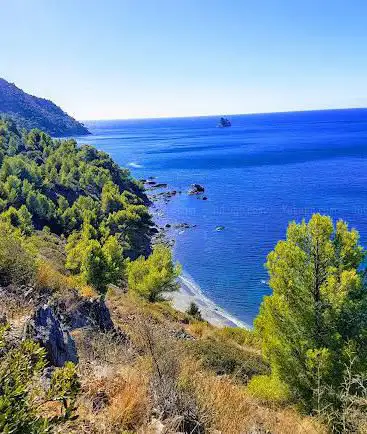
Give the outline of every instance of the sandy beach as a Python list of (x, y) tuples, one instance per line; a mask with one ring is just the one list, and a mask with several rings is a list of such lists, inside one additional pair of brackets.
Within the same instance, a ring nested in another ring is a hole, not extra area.
[(166, 298), (172, 301), (172, 305), (179, 311), (185, 312), (189, 306), (191, 302), (195, 302), (199, 307), (203, 318), (210, 323), (218, 327), (223, 327), (227, 326), (234, 327), (240, 327), (248, 329), (252, 327), (233, 316), (218, 306), (211, 300), (203, 294), (200, 288), (187, 276), (183, 275), (179, 277), (180, 290), (176, 292), (166, 294)]

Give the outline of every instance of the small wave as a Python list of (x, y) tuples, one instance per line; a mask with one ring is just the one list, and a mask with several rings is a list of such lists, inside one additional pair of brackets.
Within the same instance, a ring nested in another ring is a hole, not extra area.
[(133, 162), (129, 162), (127, 165), (134, 168), (143, 168), (143, 165)]
[(199, 286), (187, 273), (180, 275), (179, 279), (189, 288), (191, 292), (209, 308), (214, 311), (220, 313), (222, 316), (230, 321), (240, 328), (251, 329), (251, 326), (245, 323), (234, 316), (219, 306), (213, 301), (204, 294)]

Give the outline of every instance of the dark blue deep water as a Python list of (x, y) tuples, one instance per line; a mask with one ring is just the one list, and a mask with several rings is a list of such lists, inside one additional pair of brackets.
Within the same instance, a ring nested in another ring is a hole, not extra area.
[[(129, 167), (134, 175), (139, 178), (154, 176), (161, 182), (167, 182), (170, 188), (186, 192), (190, 184), (199, 183), (205, 186), (207, 202), (185, 194), (174, 197), (164, 209), (164, 220), (173, 223), (188, 222), (198, 226), (182, 233), (176, 232), (175, 256), (183, 265), (184, 270), (202, 289), (204, 293), (223, 308), (247, 323), (251, 323), (256, 315), (263, 296), (271, 292), (266, 284), (267, 275), (263, 265), (267, 254), (279, 239), (284, 238), (286, 227), (290, 220), (308, 218), (314, 212), (325, 213), (346, 220), (360, 231), (363, 245), (367, 244), (367, 110), (357, 109), (231, 116), (232, 128), (216, 129), (218, 117), (86, 122), (93, 135), (80, 139), (81, 143), (89, 143), (109, 153), (120, 165)], [(226, 226), (222, 232), (214, 231), (217, 225)]]

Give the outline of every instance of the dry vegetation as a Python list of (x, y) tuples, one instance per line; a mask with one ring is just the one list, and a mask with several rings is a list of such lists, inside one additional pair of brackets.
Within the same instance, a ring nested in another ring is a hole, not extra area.
[[(152, 303), (116, 287), (111, 287), (106, 296), (106, 302), (116, 329), (104, 332), (95, 327), (89, 326), (74, 329), (72, 333), (76, 342), (79, 358), (78, 371), (82, 388), (76, 401), (78, 418), (67, 422), (58, 428), (60, 433), (125, 433), (150, 434), (183, 432), (187, 433), (258, 434), (263, 433), (284, 434), (323, 433), (325, 429), (313, 418), (303, 417), (293, 408), (281, 402), (261, 400), (247, 390), (247, 384), (253, 375), (269, 373), (269, 368), (262, 358), (258, 338), (251, 332), (230, 328), (219, 329), (177, 311), (167, 302)], [(20, 330), (25, 319), (42, 300), (61, 305), (65, 314), (82, 300), (96, 298), (96, 293), (92, 288), (82, 284), (63, 269), (62, 240), (41, 233), (33, 242), (42, 253), (35, 276), (34, 285), (26, 293), (18, 291), (9, 296), (9, 291), (1, 298), (2, 306), (15, 330)], [(42, 412), (52, 414), (56, 407), (42, 408)]]
[[(165, 303), (150, 304), (130, 295), (109, 293), (108, 302), (115, 324), (125, 333), (118, 336), (82, 328), (74, 332), (80, 358), (79, 370), (82, 381), (82, 391), (78, 404), (79, 417), (76, 423), (67, 427), (68, 432), (103, 433), (172, 433), (176, 432), (233, 434), (238, 433), (324, 433), (321, 427), (314, 419), (301, 417), (294, 409), (273, 405), (263, 405), (246, 391), (246, 384), (235, 375), (217, 375), (192, 348), (194, 344), (207, 339), (212, 339), (226, 347), (233, 345), (237, 352), (240, 346), (238, 332), (234, 332), (235, 338), (230, 338), (231, 330), (219, 330), (205, 323), (190, 323), (186, 315), (177, 312)], [(244, 332), (244, 355), (245, 359), (249, 348)], [(256, 346), (252, 348), (253, 354), (259, 354)]]

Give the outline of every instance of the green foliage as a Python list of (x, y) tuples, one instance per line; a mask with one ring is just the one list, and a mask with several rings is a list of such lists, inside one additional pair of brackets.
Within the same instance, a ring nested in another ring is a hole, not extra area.
[(109, 283), (117, 284), (124, 278), (124, 260), (122, 247), (116, 236), (109, 236), (102, 245), (98, 240), (94, 239), (96, 232), (92, 225), (86, 222), (81, 233), (75, 233), (70, 237), (66, 246), (67, 258), (66, 267), (75, 274), (80, 274), (86, 284), (92, 284), (101, 294), (105, 292)]
[(209, 337), (209, 338), (198, 340), (188, 344), (192, 352), (203, 361), (205, 367), (213, 370), (219, 375), (231, 375), (245, 383), (254, 375), (265, 374), (269, 372), (268, 366), (263, 360), (261, 356), (253, 352), (240, 347), (230, 342)]
[(282, 404), (286, 403), (289, 399), (289, 391), (286, 385), (280, 381), (279, 377), (270, 375), (257, 375), (252, 378), (247, 386), (247, 391), (252, 395), (262, 401), (272, 403)]
[(97, 290), (101, 292), (105, 292), (108, 283), (110, 283), (108, 280), (108, 264), (103, 252), (102, 248), (100, 244), (97, 240), (89, 240), (84, 251), (80, 269), (81, 275), (84, 279), (85, 283), (93, 285)]
[(109, 283), (119, 283), (124, 275), (124, 257), (136, 258), (149, 251), (152, 222), (146, 205), (147, 199), (140, 186), (130, 176), (128, 170), (119, 168), (107, 154), (100, 152), (88, 145), (78, 147), (74, 140), (53, 140), (40, 130), (20, 131), (14, 122), (8, 119), (0, 119), (0, 221), (9, 224), (18, 229), (22, 235), (29, 236), (33, 231), (48, 227), (51, 233), (62, 234), (68, 237), (67, 250), (67, 268), (103, 293)]
[(64, 412), (61, 418), (53, 419), (53, 422), (61, 420), (73, 420), (77, 418), (76, 413), (75, 401), (81, 388), (75, 365), (71, 362), (66, 362), (64, 366), (60, 368), (56, 368), (52, 374), (50, 388), (48, 394), (48, 399), (54, 401), (61, 401)]
[[(273, 294), (265, 298), (261, 306), (260, 313), (255, 322), (256, 329), (261, 335), (264, 354), (271, 364), (273, 375), (286, 384), (294, 398), (302, 403), (306, 409), (318, 411), (320, 406), (327, 405), (331, 410), (336, 411), (341, 402), (336, 397), (344, 375), (350, 346), (354, 347), (356, 355), (353, 368), (355, 374), (364, 374), (367, 369), (367, 294), (362, 274), (358, 271), (364, 257), (364, 252), (359, 243), (359, 234), (354, 230), (349, 230), (347, 224), (339, 220), (334, 228), (331, 218), (317, 214), (308, 221), (300, 224), (292, 223), (288, 227), (286, 241), (280, 241), (268, 257), (267, 264)], [(323, 390), (321, 403), (320, 389)]]
[[(120, 168), (104, 153), (98, 151), (87, 145), (78, 147), (74, 140), (53, 140), (40, 130), (24, 131), (20, 132), (10, 120), (0, 120), (0, 212), (12, 206), (18, 210), (24, 204), (32, 215), (33, 225), (39, 230), (46, 224), (53, 232), (70, 234), (75, 230), (80, 230), (84, 220), (84, 214), (88, 211), (92, 222), (97, 228), (104, 227), (99, 236), (112, 235), (120, 232), (132, 250), (136, 249), (133, 231), (138, 228), (143, 234), (150, 231), (151, 221), (145, 205), (146, 198), (141, 189), (131, 177), (128, 171)], [(111, 215), (119, 212), (120, 214), (109, 219)]]
[[(56, 368), (52, 375), (49, 389), (46, 394), (37, 389), (37, 384), (46, 366), (45, 350), (36, 343), (30, 340), (24, 340), (16, 346), (6, 343), (5, 334), (9, 327), (1, 324), (0, 329), (0, 433), (38, 434), (51, 432), (54, 425), (67, 420), (75, 420), (75, 401), (80, 389), (80, 385), (74, 364), (68, 361), (63, 368)], [(50, 418), (41, 417), (38, 411), (40, 407), (49, 401), (60, 401), (64, 410), (61, 416)]]
[(14, 229), (9, 223), (0, 222), (0, 284), (3, 285), (15, 284), (20, 285), (27, 284), (32, 282), (35, 274), (36, 268), (35, 258), (33, 254), (18, 230)]
[(253, 330), (249, 330), (238, 327), (224, 327), (217, 330), (216, 335), (226, 340), (231, 340), (242, 346), (248, 346), (256, 348), (260, 347), (261, 342), (257, 334)]
[(187, 310), (186, 309), (186, 313), (194, 318), (199, 321), (203, 321), (203, 319), (200, 310), (198, 306), (195, 302), (191, 302)]
[(173, 263), (172, 256), (170, 249), (163, 245), (156, 245), (153, 250), (152, 254), (148, 258), (140, 257), (136, 260), (132, 261), (127, 264), (127, 277), (129, 290), (134, 292), (151, 302), (153, 302), (161, 300), (162, 293), (175, 291), (179, 288), (176, 280), (180, 273), (180, 266)]
[(32, 215), (28, 210), (26, 206), (22, 205), (18, 210), (12, 206), (2, 213), (0, 215), (0, 221), (12, 226), (20, 229), (23, 234), (29, 235), (33, 232)]
[[(7, 352), (3, 351), (0, 355), (0, 432), (25, 434), (42, 433), (48, 432), (48, 421), (39, 417), (36, 413), (35, 408), (30, 391), (30, 387), (35, 376), (39, 376), (43, 370), (46, 364), (44, 350), (32, 341), (26, 340), (21, 343), (19, 347), (9, 349)], [(6, 345), (4, 338), (5, 326), (0, 326), (0, 346), (4, 349)]]

